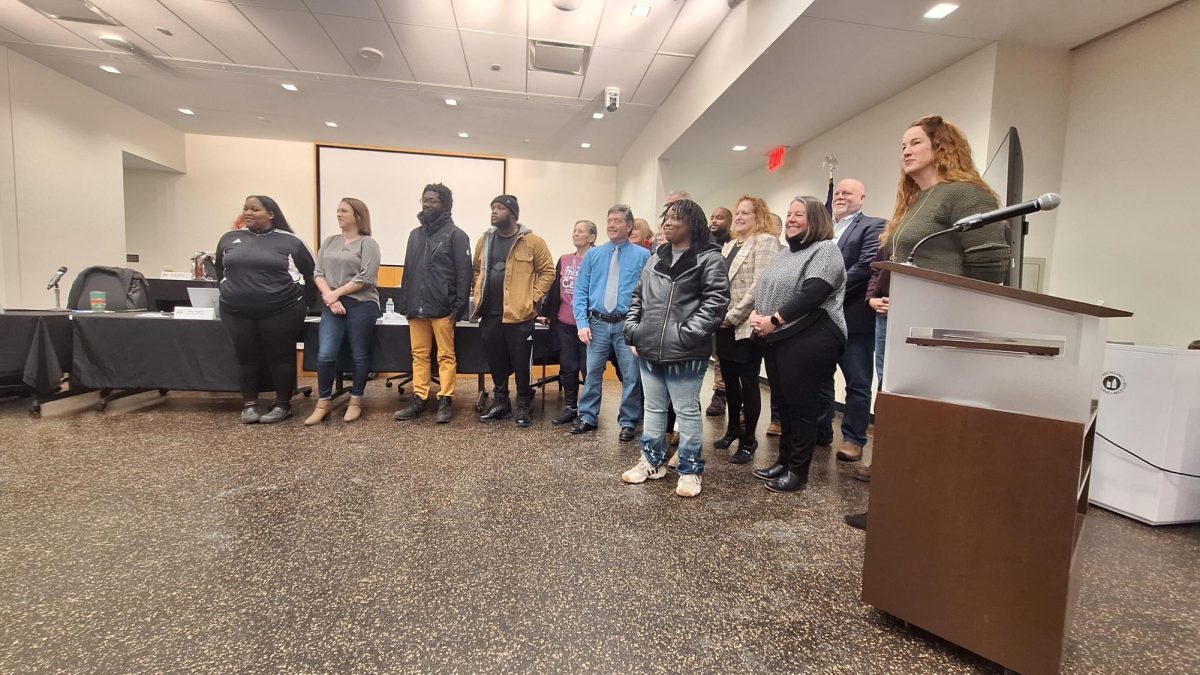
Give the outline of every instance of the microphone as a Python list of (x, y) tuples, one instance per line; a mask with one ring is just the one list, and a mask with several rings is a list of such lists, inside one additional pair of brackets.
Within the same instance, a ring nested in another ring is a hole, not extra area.
[(963, 218), (954, 224), (953, 229), (960, 232), (966, 231), (994, 223), (1007, 220), (1042, 210), (1053, 210), (1061, 204), (1061, 196), (1056, 193), (1047, 193), (1033, 200), (1009, 206), (989, 212), (976, 214)]
[(57, 286), (62, 278), (68, 270), (67, 266), (61, 266), (56, 271), (49, 281), (47, 286), (47, 290), (50, 290)]

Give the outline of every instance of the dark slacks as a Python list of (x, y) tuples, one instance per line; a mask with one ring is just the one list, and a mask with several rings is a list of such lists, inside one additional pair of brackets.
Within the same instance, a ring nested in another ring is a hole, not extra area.
[(502, 322), (502, 316), (484, 316), (480, 322), (480, 329), (493, 381), (496, 396), (508, 396), (508, 378), (515, 374), (517, 397), (532, 398), (534, 394), (531, 382), (532, 333), (534, 329), (534, 320), (507, 324)]
[(739, 415), (744, 417), (743, 436), (750, 438), (754, 437), (761, 411), (761, 390), (759, 378), (762, 361), (761, 344), (755, 339), (733, 340), (733, 328), (721, 328), (717, 337), (718, 345), (718, 360), (725, 387), (729, 430), (738, 428)]
[(565, 401), (568, 406), (577, 407), (579, 386), (586, 372), (587, 357), (586, 359), (587, 346), (578, 337), (578, 329), (576, 325), (559, 322), (557, 327), (560, 344), (560, 360), (559, 375), (560, 385), (564, 393)]
[(822, 385), (832, 377), (837, 363), (844, 349), (844, 340), (836, 325), (826, 317), (797, 334), (766, 345), (766, 364), (772, 399), (779, 400), (781, 431), (778, 462), (787, 466), (789, 470), (807, 479), (817, 437), (818, 423), (824, 413), (826, 401), (822, 393)]
[(234, 314), (222, 306), (221, 319), (232, 339), (238, 364), (238, 377), (240, 392), (245, 402), (257, 400), (259, 385), (259, 374), (264, 367), (269, 371), (275, 388), (276, 402), (289, 402), (295, 391), (297, 378), (296, 359), (296, 344), (300, 338), (307, 307), (304, 302), (298, 302), (272, 315), (261, 317), (247, 317)]
[[(841, 427), (844, 441), (862, 446), (866, 445), (870, 414), (872, 374), (875, 338), (873, 333), (853, 333), (848, 336), (845, 351), (838, 363), (846, 382), (846, 400)], [(833, 439), (833, 428), (835, 392), (832, 376), (822, 387), (822, 394), (826, 400), (826, 410), (819, 427), (819, 438)]]

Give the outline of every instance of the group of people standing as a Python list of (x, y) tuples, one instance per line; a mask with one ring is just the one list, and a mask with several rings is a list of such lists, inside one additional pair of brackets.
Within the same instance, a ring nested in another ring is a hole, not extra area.
[[(480, 422), (513, 419), (518, 428), (531, 426), (530, 338), (536, 322), (548, 323), (559, 348), (564, 408), (552, 421), (577, 435), (597, 431), (606, 365), (615, 363), (622, 387), (617, 419), (620, 441), (634, 441), (641, 425), (639, 462), (620, 476), (628, 484), (660, 479), (672, 465), (679, 475), (676, 493), (687, 498), (701, 492), (701, 386), (714, 350), (719, 364), (709, 415), (727, 414), (726, 433), (713, 444), (735, 464), (749, 463), (759, 446), (756, 433), (762, 409), (759, 377), (764, 361), (771, 393), (772, 429), (780, 434), (777, 462), (753, 472), (771, 491), (794, 492), (806, 486), (815, 446), (833, 444), (833, 372), (841, 367), (847, 389), (838, 459), (863, 462), (855, 477), (869, 481), (867, 442), (873, 364), (881, 382), (889, 281), (871, 262), (906, 259), (915, 242), (967, 215), (996, 208), (998, 199), (976, 171), (964, 134), (937, 115), (916, 120), (903, 134), (898, 199), (890, 222), (862, 214), (866, 186), (851, 178), (836, 185), (831, 216), (819, 199), (800, 195), (790, 202), (782, 228), (764, 200), (748, 195), (708, 216), (685, 192), (669, 194), (656, 235), (622, 203), (608, 209), (602, 245), (594, 222), (580, 219), (571, 230), (574, 250), (554, 261), (544, 240), (520, 223), (518, 198), (502, 194), (491, 202), (491, 227), (471, 247), (467, 235), (452, 222), (453, 193), (441, 183), (425, 186), (419, 224), (410, 235), (397, 311), (409, 319), (413, 361), (413, 400), (393, 415), (396, 420), (414, 420), (433, 406), (431, 353), (436, 343), (439, 379), (435, 421), (451, 422), (456, 371), (454, 326), (474, 303), (496, 396)], [(376, 285), (380, 256), (365, 203), (348, 197), (338, 204), (339, 234), (326, 238), (315, 258), (268, 196), (250, 196), (242, 209), (245, 228), (224, 234), (216, 252), (223, 318), (235, 343), (244, 402), (242, 422), (274, 423), (288, 418), (296, 378), (294, 345), (304, 317), (305, 293), (321, 293), (318, 402), (305, 424), (317, 424), (330, 414), (338, 353), (347, 346), (353, 358), (353, 381), (345, 421), (360, 417), (379, 305)], [(1003, 224), (931, 240), (915, 264), (999, 283), (1010, 261)], [(256, 405), (262, 371), (267, 370), (275, 386), (275, 402), (265, 414)], [(507, 384), (516, 376), (515, 413)]]

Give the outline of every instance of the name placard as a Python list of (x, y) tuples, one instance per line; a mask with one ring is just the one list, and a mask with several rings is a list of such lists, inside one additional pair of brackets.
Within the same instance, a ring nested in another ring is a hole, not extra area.
[(211, 307), (202, 307), (176, 306), (173, 317), (176, 319), (211, 320), (215, 319), (215, 309)]
[(193, 280), (193, 274), (188, 272), (166, 271), (162, 271), (159, 278), (165, 280)]

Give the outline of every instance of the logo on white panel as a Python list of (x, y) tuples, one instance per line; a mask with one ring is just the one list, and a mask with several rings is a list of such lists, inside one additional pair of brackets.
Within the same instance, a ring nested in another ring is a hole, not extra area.
[(1101, 387), (1105, 393), (1114, 395), (1122, 393), (1127, 388), (1127, 382), (1124, 375), (1115, 371), (1107, 371), (1102, 374)]

